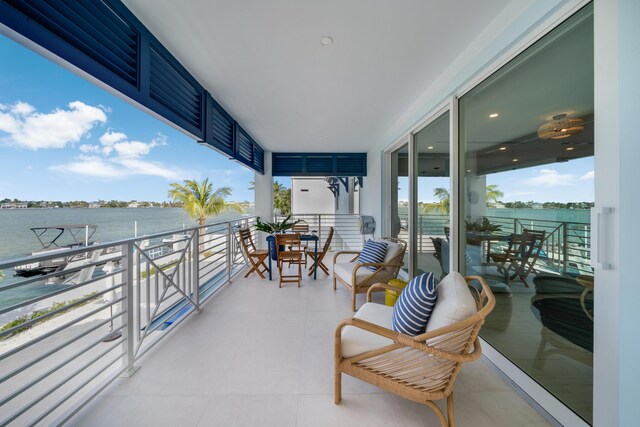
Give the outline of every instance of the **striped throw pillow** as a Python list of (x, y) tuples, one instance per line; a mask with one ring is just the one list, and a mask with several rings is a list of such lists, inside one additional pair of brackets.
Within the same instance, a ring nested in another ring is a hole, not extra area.
[(414, 278), (410, 282), (402, 292), (395, 305), (393, 311), (393, 321), (392, 326), (394, 330), (411, 336), (415, 336), (425, 332), (426, 326), (436, 302), (437, 296), (433, 273), (428, 272)]
[[(362, 251), (358, 259), (358, 263), (382, 263), (385, 258), (388, 246), (386, 242), (375, 241), (371, 239), (368, 239), (364, 246)], [(367, 266), (363, 267), (371, 271), (376, 271), (378, 267), (372, 266)]]

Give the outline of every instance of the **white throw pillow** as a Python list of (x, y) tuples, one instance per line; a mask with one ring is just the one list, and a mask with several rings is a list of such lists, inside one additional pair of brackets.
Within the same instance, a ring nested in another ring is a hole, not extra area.
[(428, 321), (426, 329), (427, 332), (444, 327), (465, 319), (471, 316), (477, 312), (477, 304), (463, 276), (457, 272), (451, 272), (444, 278), (440, 282), (437, 288), (437, 301)]

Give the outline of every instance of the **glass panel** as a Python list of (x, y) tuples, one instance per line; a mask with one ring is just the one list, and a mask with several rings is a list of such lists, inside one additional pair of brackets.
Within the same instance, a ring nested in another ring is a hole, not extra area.
[[(409, 202), (408, 159), (408, 143), (391, 153), (391, 182), (397, 184), (391, 188), (391, 215), (390, 219), (391, 223), (391, 237), (396, 237), (404, 240), (408, 243), (408, 208)], [(402, 270), (407, 274), (409, 265), (409, 247), (404, 258), (404, 263)]]
[(425, 271), (433, 272), (438, 280), (448, 271), (449, 258), (448, 253), (450, 192), (449, 133), (449, 112), (447, 111), (414, 135), (417, 159), (416, 167), (417, 175), (417, 186), (416, 190), (418, 207), (416, 230), (417, 234), (417, 265), (418, 273)]
[(590, 232), (590, 209), (594, 201), (594, 117), (593, 6), (587, 6), (460, 99), (461, 174), (462, 180), (460, 250), (461, 270), (486, 277), (497, 298), (497, 305), (480, 332), (484, 339), (588, 422), (592, 421), (593, 327), (593, 271), (589, 264)]

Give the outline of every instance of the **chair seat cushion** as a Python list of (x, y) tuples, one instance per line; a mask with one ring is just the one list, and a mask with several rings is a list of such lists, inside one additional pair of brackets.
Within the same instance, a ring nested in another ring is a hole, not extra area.
[(454, 323), (465, 319), (471, 316), (477, 312), (477, 304), (465, 279), (459, 272), (451, 272), (444, 278), (440, 282), (437, 288), (437, 303), (431, 314), (426, 330), (428, 332), (440, 328), (448, 326)]
[[(353, 270), (357, 264), (357, 262), (348, 262), (344, 263), (336, 263), (334, 266), (334, 274), (338, 276), (348, 283), (353, 284), (351, 283), (352, 275)], [(356, 275), (356, 279), (357, 283), (360, 283), (372, 275), (373, 275), (373, 272), (365, 268), (358, 268)]]
[[(343, 330), (341, 335), (342, 353), (342, 357), (352, 357), (359, 354), (395, 343), (394, 341), (386, 338), (353, 326), (346, 326)], [(385, 305), (373, 303), (365, 303), (353, 317), (390, 329), (391, 329), (393, 308)]]
[[(387, 252), (387, 248), (388, 244), (384, 241), (376, 241), (369, 238), (365, 244), (362, 250), (358, 259), (358, 262), (363, 263), (382, 263), (385, 259)], [(363, 267), (371, 271), (375, 271), (379, 267), (371, 266), (367, 266)]]
[(424, 332), (432, 312), (436, 303), (437, 295), (434, 280), (433, 273), (428, 272), (413, 278), (402, 292), (395, 305), (393, 311), (393, 330), (409, 335), (414, 336), (418, 335)]

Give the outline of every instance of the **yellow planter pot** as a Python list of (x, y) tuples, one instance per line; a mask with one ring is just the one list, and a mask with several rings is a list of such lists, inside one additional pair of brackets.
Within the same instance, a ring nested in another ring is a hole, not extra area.
[[(388, 306), (395, 306), (396, 301), (400, 294), (400, 292), (389, 290), (385, 290), (385, 304)], [(393, 279), (388, 282), (389, 285), (404, 289), (407, 285), (407, 282), (400, 279)]]

